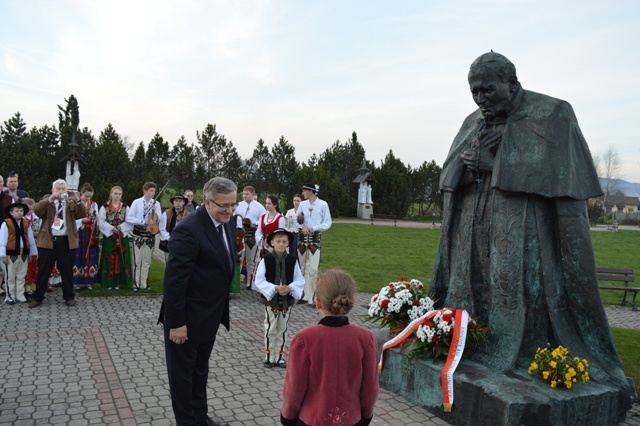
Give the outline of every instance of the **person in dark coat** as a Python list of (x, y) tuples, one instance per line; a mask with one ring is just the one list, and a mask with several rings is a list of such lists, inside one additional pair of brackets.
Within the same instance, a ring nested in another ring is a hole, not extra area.
[(237, 187), (232, 181), (221, 177), (215, 177), (206, 183), (203, 190), (204, 198), (203, 206), (184, 218), (172, 231), (169, 247), (170, 252), (165, 271), (164, 296), (159, 321), (164, 324), (165, 350), (172, 405), (178, 425), (219, 425), (207, 415), (207, 395), (206, 390), (210, 357), (219, 325), (224, 325), (229, 331), (229, 292), (234, 273), (235, 256), (237, 252), (236, 225), (229, 222), (236, 206)]

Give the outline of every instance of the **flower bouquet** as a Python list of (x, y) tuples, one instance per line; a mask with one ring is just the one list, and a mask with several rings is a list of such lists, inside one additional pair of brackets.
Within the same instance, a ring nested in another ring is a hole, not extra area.
[(556, 349), (550, 350), (550, 345), (545, 348), (538, 348), (534, 356), (534, 360), (531, 364), (528, 370), (529, 374), (536, 373), (549, 383), (551, 388), (562, 387), (569, 389), (577, 382), (586, 382), (590, 380), (588, 370), (589, 364), (586, 359), (581, 359), (577, 357), (571, 358), (568, 349), (560, 345)]
[[(403, 346), (402, 352), (410, 358), (433, 358), (434, 362), (441, 357), (447, 357), (451, 346), (454, 334), (454, 329), (456, 326), (455, 313), (453, 309), (443, 309), (438, 311), (432, 318), (428, 318), (414, 330), (413, 336), (407, 339), (407, 344)], [(478, 319), (468, 316), (467, 322), (465, 346), (465, 351), (470, 350), (474, 350), (481, 343), (487, 341), (487, 334), (489, 327)]]
[(427, 297), (427, 292), (425, 286), (419, 281), (414, 279), (409, 282), (405, 281), (404, 277), (400, 277), (400, 282), (392, 282), (382, 288), (379, 293), (373, 296), (369, 304), (367, 305), (368, 311), (365, 319), (374, 322), (380, 322), (380, 328), (389, 325), (392, 336), (402, 330), (411, 321), (417, 319), (429, 311), (433, 310), (434, 302), (431, 298)]

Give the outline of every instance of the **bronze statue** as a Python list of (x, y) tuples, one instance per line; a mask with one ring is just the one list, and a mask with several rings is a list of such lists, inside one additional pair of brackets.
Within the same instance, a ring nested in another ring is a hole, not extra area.
[(472, 96), (479, 109), (467, 117), (455, 139), (443, 167), (440, 183), (444, 196), (443, 222), (438, 252), (430, 288), (439, 306), (463, 308), (485, 320), (491, 328), (489, 345), (474, 355), (474, 360), (501, 371), (528, 367), (538, 347), (562, 345), (569, 348), (572, 355), (587, 358), (591, 365), (591, 377), (596, 381), (614, 386), (630, 406), (635, 394), (633, 382), (626, 379), (612, 337), (599, 293), (585, 200), (602, 194), (589, 149), (570, 105), (564, 101), (522, 89), (516, 75), (515, 66), (504, 56), (490, 51), (472, 62), (468, 77)]

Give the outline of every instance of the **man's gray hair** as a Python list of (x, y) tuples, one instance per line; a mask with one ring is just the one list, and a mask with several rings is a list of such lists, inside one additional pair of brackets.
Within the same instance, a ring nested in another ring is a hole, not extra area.
[(228, 194), (233, 192), (237, 192), (237, 185), (232, 181), (226, 178), (222, 177), (215, 177), (211, 179), (204, 185), (203, 192), (204, 199), (213, 200), (216, 194), (220, 193), (223, 194)]
[(52, 189), (56, 187), (55, 186), (59, 184), (64, 184), (67, 188), (68, 186), (68, 185), (65, 179), (56, 179), (52, 184)]

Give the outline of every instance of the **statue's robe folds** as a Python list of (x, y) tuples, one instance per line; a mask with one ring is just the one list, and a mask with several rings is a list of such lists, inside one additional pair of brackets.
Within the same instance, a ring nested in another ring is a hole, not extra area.
[(440, 241), (430, 289), (438, 306), (462, 308), (485, 320), (491, 328), (488, 345), (473, 355), (475, 360), (501, 371), (528, 366), (538, 347), (561, 344), (569, 349), (572, 355), (587, 358), (590, 363), (591, 377), (596, 381), (613, 385), (626, 395), (635, 396), (634, 385), (626, 380), (612, 337), (599, 292), (585, 200), (602, 194), (591, 156), (572, 109), (567, 102), (522, 89), (516, 98), (516, 106), (505, 123), (494, 127), (503, 134), (493, 151), (495, 158), (492, 172), (475, 175), (465, 167), (460, 156), (462, 152), (472, 148), (472, 140), (487, 124), (479, 109), (467, 118), (454, 141), (443, 168), (440, 183), (444, 196), (444, 207)]

